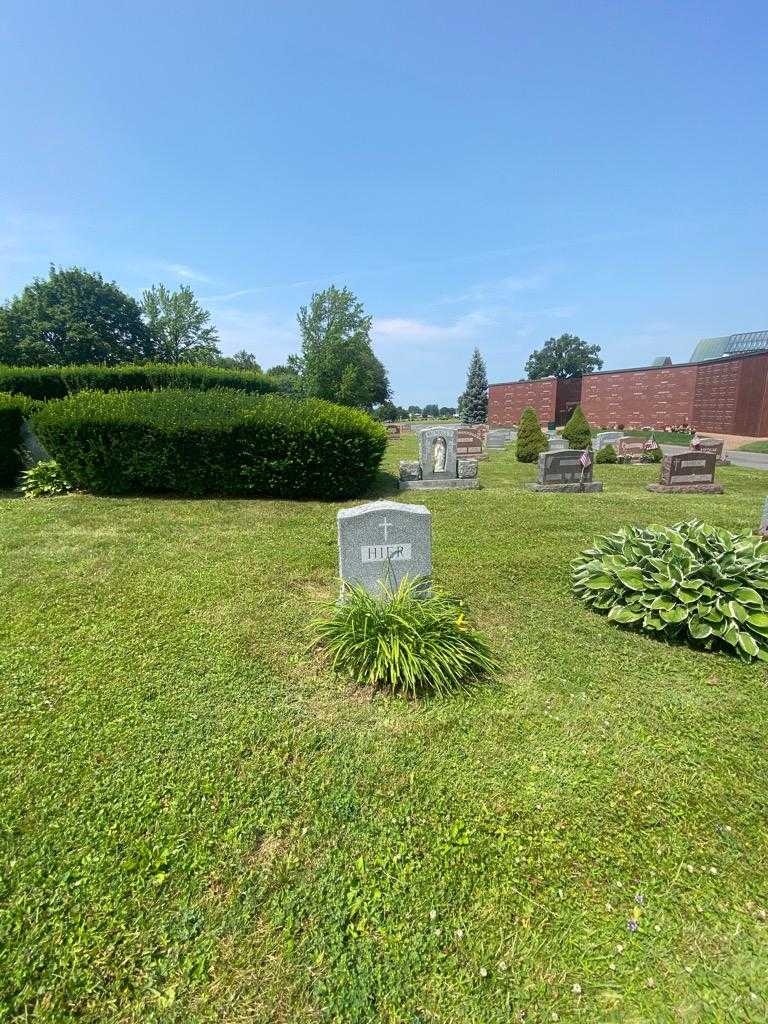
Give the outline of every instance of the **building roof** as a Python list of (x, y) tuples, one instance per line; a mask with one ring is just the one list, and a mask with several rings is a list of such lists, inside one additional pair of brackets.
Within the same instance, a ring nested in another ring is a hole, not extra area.
[(691, 364), (730, 355), (750, 353), (768, 350), (768, 331), (756, 331), (705, 339), (700, 340), (690, 358)]
[(654, 368), (664, 367), (673, 365), (671, 357), (667, 355), (668, 356), (660, 356), (655, 358), (650, 365)]

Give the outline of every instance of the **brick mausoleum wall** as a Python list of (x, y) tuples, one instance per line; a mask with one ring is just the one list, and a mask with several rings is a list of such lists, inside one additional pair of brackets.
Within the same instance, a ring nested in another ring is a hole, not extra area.
[(582, 379), (582, 408), (591, 425), (611, 427), (619, 424), (628, 428), (651, 427), (657, 429), (691, 423), (697, 375), (697, 365), (608, 372), (589, 375)]
[(518, 425), (523, 410), (530, 405), (536, 412), (540, 421), (545, 424), (555, 420), (557, 383), (554, 379), (534, 380), (489, 385), (488, 423), (492, 427), (509, 427)]
[(582, 377), (577, 377), (569, 379), (558, 381), (556, 395), (556, 409), (555, 420), (558, 426), (565, 424), (576, 405), (581, 402), (582, 386)]
[(580, 378), (580, 399), (578, 395), (578, 379), (557, 383), (551, 380), (492, 385), (489, 390), (489, 423), (493, 426), (510, 426), (517, 423), (523, 408), (529, 404), (536, 409), (541, 422), (563, 422), (569, 405), (579, 400), (590, 423), (594, 426), (663, 429), (669, 426), (689, 425), (703, 433), (723, 433), (750, 436), (768, 436), (768, 353), (756, 353), (693, 364), (602, 372)]

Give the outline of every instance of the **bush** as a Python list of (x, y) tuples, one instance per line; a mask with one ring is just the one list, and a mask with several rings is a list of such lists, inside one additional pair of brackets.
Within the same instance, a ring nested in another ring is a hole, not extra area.
[(259, 397), (222, 389), (204, 392), (170, 390), (153, 393), (131, 392), (85, 392), (48, 404), (33, 417), (34, 429), (42, 444), (60, 464), (66, 477), (79, 489), (108, 494), (152, 493), (256, 495), (297, 498), (344, 499), (362, 494), (372, 483), (386, 448), (386, 430), (364, 413), (315, 399), (300, 401), (274, 396)]
[(24, 421), (33, 409), (34, 403), (23, 396), (0, 393), (0, 486), (5, 488), (14, 487), (23, 465), (21, 450), (22, 438), (21, 434)]
[(723, 648), (747, 661), (757, 658), (768, 662), (768, 542), (748, 534), (737, 534), (693, 520), (671, 526), (625, 527), (618, 532), (599, 538), (573, 562), (573, 588), (578, 597), (619, 624), (707, 649)]
[(36, 368), (0, 366), (0, 390), (42, 400), (58, 399), (83, 390), (112, 391), (148, 391), (169, 388), (201, 391), (224, 387), (256, 394), (274, 393), (279, 385), (260, 371), (239, 371), (201, 365), (160, 363), (139, 365), (127, 364), (112, 367), (96, 365), (67, 366), (55, 368)]
[(645, 450), (642, 457), (642, 461), (646, 463), (660, 463), (663, 458), (662, 448), (658, 447), (655, 449), (649, 450)]
[(548, 439), (541, 429), (537, 415), (533, 409), (529, 407), (522, 412), (516, 443), (516, 456), (518, 461), (526, 463), (537, 462), (540, 452), (548, 450), (549, 444)]
[(572, 449), (581, 450), (586, 449), (591, 447), (592, 439), (590, 426), (582, 410), (580, 405), (577, 405), (562, 432), (562, 436), (568, 440)]
[(395, 591), (384, 589), (381, 595), (372, 595), (360, 587), (349, 587), (344, 603), (337, 606), (331, 618), (313, 624), (314, 640), (328, 651), (334, 671), (349, 676), (357, 683), (412, 697), (427, 693), (447, 693), (482, 675), (496, 672), (499, 664), (482, 636), (466, 622), (462, 604), (440, 593), (420, 597), (421, 581), (405, 577)]
[(614, 446), (610, 444), (607, 444), (593, 455), (595, 463), (613, 464), (617, 462), (617, 454)]
[(23, 473), (21, 488), (25, 496), (34, 498), (55, 496), (64, 494), (73, 489), (71, 485), (64, 475), (58, 463), (54, 460), (46, 460), (38, 463), (33, 467)]

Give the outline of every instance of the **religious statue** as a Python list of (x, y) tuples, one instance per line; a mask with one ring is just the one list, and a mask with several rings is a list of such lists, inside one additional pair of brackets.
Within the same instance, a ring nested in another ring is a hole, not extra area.
[(446, 466), (446, 462), (447, 446), (444, 438), (438, 437), (435, 441), (433, 446), (434, 468), (435, 473), (445, 472)]

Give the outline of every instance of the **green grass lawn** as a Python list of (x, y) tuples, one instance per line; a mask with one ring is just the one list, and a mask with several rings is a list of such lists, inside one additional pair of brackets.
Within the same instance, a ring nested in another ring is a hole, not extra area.
[(652, 433), (659, 444), (680, 445), (688, 445), (693, 435), (690, 431), (673, 431), (628, 429), (622, 432), (628, 436), (648, 438)]
[(740, 446), (738, 450), (742, 451), (746, 451), (764, 453), (768, 452), (768, 441), (756, 441), (754, 442), (750, 442)]
[[(0, 882), (0, 1021), (465, 1024), (566, 1021), (669, 1022), (765, 1021), (768, 1015), (768, 777), (765, 667), (673, 647), (621, 630), (571, 599), (568, 562), (597, 534), (630, 522), (670, 522), (694, 516), (737, 530), (757, 524), (766, 476), (731, 466), (717, 470), (725, 495), (651, 495), (643, 485), (658, 477), (658, 467), (597, 466), (603, 495), (542, 495), (521, 489), (535, 473), (506, 450), (481, 465), (483, 491), (408, 493), (433, 511), (435, 576), (451, 591), (466, 598), (505, 663), (502, 679), (461, 696), (415, 703), (362, 693), (333, 678), (306, 648), (309, 622), (336, 596), (336, 505), (317, 503), (66, 498), (0, 501), (2, 876)], [(392, 493), (396, 460), (415, 450), (415, 437), (390, 445), (377, 494)]]

